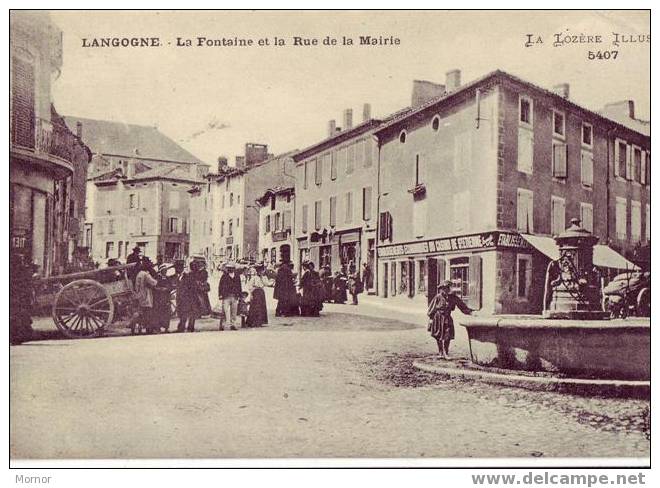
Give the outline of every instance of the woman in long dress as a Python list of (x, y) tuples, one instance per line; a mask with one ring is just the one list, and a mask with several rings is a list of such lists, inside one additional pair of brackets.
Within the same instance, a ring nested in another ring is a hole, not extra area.
[(296, 289), (294, 276), (291, 268), (291, 264), (287, 262), (282, 262), (277, 271), (274, 288), (274, 299), (277, 300), (276, 316), (284, 316), (299, 315), (299, 310), (298, 297)]
[(246, 327), (260, 327), (268, 323), (266, 302), (264, 289), (267, 284), (267, 279), (264, 272), (265, 270), (263, 263), (257, 263), (254, 267), (253, 271), (246, 283), (250, 298), (249, 307), (246, 323)]
[(456, 307), (466, 315), (471, 315), (473, 311), (455, 294), (450, 291), (451, 282), (448, 280), (439, 283), (437, 293), (429, 305), (428, 314), (430, 320), (428, 329), (432, 336), (437, 342), (439, 353), (443, 359), (447, 359), (450, 341), (454, 339), (454, 326), (451, 314)]

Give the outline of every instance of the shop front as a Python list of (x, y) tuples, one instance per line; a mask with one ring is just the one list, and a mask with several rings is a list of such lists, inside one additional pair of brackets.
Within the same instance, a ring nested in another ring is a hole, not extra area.
[(299, 268), (304, 261), (311, 261), (315, 266), (317, 270), (325, 266), (329, 267), (332, 273), (342, 269), (347, 273), (352, 265), (359, 271), (361, 264), (361, 241), (362, 231), (360, 228), (334, 232), (325, 231), (312, 233), (309, 237), (298, 239), (299, 259), (298, 264)]
[(541, 313), (537, 309), (542, 299), (537, 295), (539, 288), (534, 286), (538, 279), (543, 279), (547, 262), (544, 256), (535, 256), (536, 250), (518, 233), (496, 231), (391, 245), (378, 246), (379, 273), (378, 278), (379, 294), (386, 298), (412, 299), (421, 305), (430, 302), (440, 281), (450, 280), (454, 291), (472, 308), (490, 313)]

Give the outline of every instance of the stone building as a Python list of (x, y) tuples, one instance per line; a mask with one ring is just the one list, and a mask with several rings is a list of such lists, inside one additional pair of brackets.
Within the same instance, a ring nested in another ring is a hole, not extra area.
[(87, 198), (85, 210), (85, 244), (90, 250), (90, 256), (96, 263), (104, 263), (111, 258), (123, 260), (136, 244), (153, 260), (162, 259), (168, 261), (189, 256), (189, 240), (188, 227), (190, 195), (187, 191), (200, 183), (208, 171), (209, 166), (182, 148), (154, 127), (136, 125), (66, 116), (65, 120), (70, 127), (74, 128), (91, 149), (93, 153), (87, 184)]
[(269, 154), (265, 144), (247, 143), (245, 147), (245, 155), (236, 157), (235, 166), (229, 166), (226, 158), (219, 158), (217, 172), (212, 172), (206, 175), (206, 182), (197, 186), (191, 191), (192, 199), (190, 216), (191, 224), (191, 253), (204, 255), (214, 268), (225, 260), (240, 260), (255, 261), (259, 259), (259, 210), (255, 201), (270, 187), (291, 184), (293, 176), (288, 173), (291, 169), (291, 152), (276, 156)]
[(572, 217), (580, 218), (585, 227), (601, 238), (593, 259), (604, 272), (633, 265), (619, 253), (627, 254), (636, 246), (649, 240), (650, 144), (648, 124), (631, 118), (632, 112), (618, 119), (583, 108), (570, 100), (568, 84), (550, 91), (498, 70), (463, 86), (459, 71), (448, 72), (444, 92), (421, 103), (410, 111), (381, 124), (374, 132), (379, 145), (379, 230), (377, 279), (381, 296), (416, 301), (423, 305), (439, 280), (449, 279), (473, 308), (492, 313), (539, 313), (542, 308), (543, 285), (548, 261), (556, 252), (552, 236), (564, 231)]
[(10, 16), (10, 249), (23, 257), (24, 262), (36, 265), (37, 272), (45, 276), (62, 273), (73, 266), (81, 243), (81, 219), (85, 196), (85, 177), (91, 154), (88, 148), (66, 126), (53, 106), (51, 92), (51, 81), (58, 77), (62, 68), (62, 31), (52, 23), (46, 12), (12, 11)]
[(371, 117), (371, 106), (365, 103), (363, 110), (363, 121), (353, 127), (352, 109), (346, 109), (343, 114), (343, 127), (338, 127), (333, 119), (328, 124), (327, 138), (300, 151), (293, 158), (296, 163), (296, 186), (295, 233), (297, 253), (296, 262), (297, 268), (304, 260), (310, 260), (316, 267), (329, 266), (333, 273), (343, 267), (347, 268), (353, 265), (360, 269), (363, 262), (373, 267), (375, 262), (377, 215), (378, 149), (373, 133), (383, 122)]
[(293, 240), (292, 236), (293, 224), (293, 216), (295, 205), (295, 190), (293, 186), (268, 188), (261, 197), (257, 198), (256, 202), (259, 209), (259, 242), (260, 258), (266, 265), (273, 266), (280, 262), (290, 262), (293, 257)]

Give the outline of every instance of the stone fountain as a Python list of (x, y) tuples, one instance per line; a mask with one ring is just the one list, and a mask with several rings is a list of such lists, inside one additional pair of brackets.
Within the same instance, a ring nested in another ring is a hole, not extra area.
[(467, 329), (472, 363), (478, 367), (553, 373), (565, 377), (601, 380), (650, 381), (650, 320), (610, 319), (608, 313), (602, 309), (600, 273), (593, 265), (593, 248), (599, 239), (580, 226), (579, 220), (574, 219), (566, 232), (554, 238), (561, 254), (558, 259), (550, 262), (547, 270), (543, 314), (538, 316), (531, 315), (470, 316), (461, 319), (460, 324)]

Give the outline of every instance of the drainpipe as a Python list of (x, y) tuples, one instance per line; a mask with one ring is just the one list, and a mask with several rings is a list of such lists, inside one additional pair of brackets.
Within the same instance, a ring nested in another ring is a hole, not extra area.
[(375, 245), (374, 268), (374, 274), (376, 296), (380, 296), (379, 266), (378, 248), (380, 236), (380, 210), (381, 188), (380, 182), (381, 180), (381, 143), (379, 138), (375, 135), (372, 136), (377, 143), (377, 209)]

